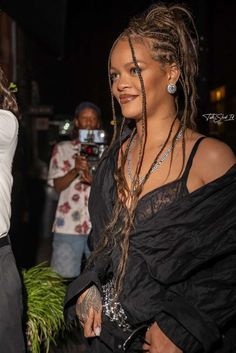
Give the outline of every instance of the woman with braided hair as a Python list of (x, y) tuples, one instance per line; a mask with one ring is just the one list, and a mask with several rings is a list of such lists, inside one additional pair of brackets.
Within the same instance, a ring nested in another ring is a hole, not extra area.
[(17, 269), (8, 234), (10, 226), (11, 206), (11, 199), (12, 177), (11, 171), (13, 159), (17, 143), (18, 131), (18, 122), (16, 117), (18, 114), (17, 104), (15, 98), (9, 89), (7, 81), (0, 66), (0, 166), (0, 256), (0, 345), (0, 349), (1, 353), (25, 353), (25, 345), (22, 326), (22, 313), (23, 309), (22, 298), (22, 289), (20, 277)]
[(186, 6), (155, 4), (144, 13), (130, 21), (129, 25), (113, 44), (108, 61), (113, 114), (115, 120), (115, 100), (119, 103), (124, 118), (119, 137), (115, 136), (109, 150), (105, 153), (95, 176), (89, 203), (92, 226), (91, 238), (94, 250), (82, 275), (69, 286), (65, 303), (65, 312), (68, 318), (78, 316), (86, 337), (91, 337), (91, 353), (125, 352), (176, 353), (219, 352), (235, 352), (236, 284), (236, 222), (235, 218), (236, 204), (236, 158), (229, 147), (216, 139), (206, 137), (196, 132), (195, 121), (197, 115), (195, 78), (198, 70), (197, 55), (198, 39), (192, 17)]

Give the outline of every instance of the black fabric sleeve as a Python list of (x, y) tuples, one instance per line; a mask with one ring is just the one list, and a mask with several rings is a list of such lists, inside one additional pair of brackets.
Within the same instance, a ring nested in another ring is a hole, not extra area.
[(201, 346), (203, 352), (211, 352), (214, 346), (220, 346), (224, 344), (222, 340), (230, 322), (233, 322), (236, 318), (236, 255), (232, 254), (214, 260), (214, 263), (206, 265), (182, 283), (173, 285), (166, 290), (163, 301), (163, 310), (155, 316), (156, 321), (160, 327), (173, 342), (185, 352), (196, 353)]
[(155, 320), (163, 332), (184, 352), (192, 353), (203, 352), (210, 352), (212, 348), (220, 338), (219, 330), (213, 322), (205, 319), (193, 306), (186, 302), (184, 298), (180, 296), (167, 295), (163, 306), (163, 310), (155, 316)]
[(172, 342), (184, 352), (203, 352), (202, 346), (198, 340), (177, 321), (174, 317), (169, 314), (165, 312), (161, 312), (156, 315), (155, 319), (157, 323), (160, 328)]

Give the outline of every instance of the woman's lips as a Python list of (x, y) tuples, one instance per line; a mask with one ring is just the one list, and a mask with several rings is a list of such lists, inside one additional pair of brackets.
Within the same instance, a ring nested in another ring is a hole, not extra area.
[(121, 95), (119, 98), (120, 104), (125, 104), (133, 100), (138, 96), (136, 95)]

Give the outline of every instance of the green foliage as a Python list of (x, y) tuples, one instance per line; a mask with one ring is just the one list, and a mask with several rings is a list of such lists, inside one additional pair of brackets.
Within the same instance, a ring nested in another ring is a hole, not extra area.
[(51, 342), (55, 342), (55, 338), (57, 334), (65, 329), (65, 326), (63, 316), (63, 305), (66, 288), (66, 284), (64, 279), (49, 267), (48, 267), (43, 263), (26, 270), (22, 270), (24, 283), (27, 295), (26, 302), (27, 300), (27, 338), (29, 347), (32, 353), (40, 353), (40, 348), (43, 347), (46, 353), (48, 353)]
[(10, 84), (8, 88), (10, 92), (14, 93), (18, 91), (16, 84), (12, 82), (10, 82)]

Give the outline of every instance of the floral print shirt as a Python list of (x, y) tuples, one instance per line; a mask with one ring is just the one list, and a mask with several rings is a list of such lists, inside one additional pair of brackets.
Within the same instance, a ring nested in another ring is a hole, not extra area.
[[(80, 182), (79, 177), (77, 177), (67, 188), (60, 193), (53, 229), (53, 232), (69, 234), (88, 235), (91, 229), (91, 226), (88, 209), (88, 201), (90, 190), (90, 186)], [(53, 180), (66, 174), (74, 167), (74, 155), (79, 152), (80, 146), (79, 142), (76, 139), (71, 141), (64, 141), (57, 144), (53, 150), (49, 168), (48, 181), (49, 185), (53, 187), (54, 185)]]

